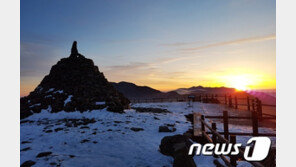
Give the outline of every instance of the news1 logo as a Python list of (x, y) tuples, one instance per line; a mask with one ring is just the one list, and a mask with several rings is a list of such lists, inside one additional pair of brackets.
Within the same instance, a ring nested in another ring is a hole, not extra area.
[[(199, 154), (208, 155), (238, 155), (240, 152), (239, 148), (243, 146), (242, 145), (241, 143), (232, 144), (220, 143), (213, 144), (215, 143), (209, 143), (202, 145), (198, 143), (193, 143), (190, 147), (188, 155), (193, 155), (193, 151), (195, 150), (195, 155), (201, 155)], [(267, 137), (253, 137), (249, 139), (245, 148), (244, 155), (245, 160), (250, 161), (260, 161), (264, 160), (267, 156), (269, 152), (271, 144), (271, 140)]]

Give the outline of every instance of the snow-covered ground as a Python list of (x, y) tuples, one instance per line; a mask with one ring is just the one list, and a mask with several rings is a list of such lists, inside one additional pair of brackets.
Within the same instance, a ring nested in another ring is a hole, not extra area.
[[(132, 109), (126, 110), (126, 114), (122, 114), (109, 112), (104, 109), (81, 113), (77, 112), (68, 113), (64, 112), (54, 113), (44, 110), (40, 114), (35, 114), (21, 121), (21, 164), (29, 159), (37, 163), (33, 166), (47, 167), (45, 166), (62, 166), (71, 167), (75, 166), (82, 167), (86, 166), (103, 167), (155, 167), (172, 166), (173, 158), (162, 154), (158, 150), (161, 140), (164, 136), (168, 136), (178, 134), (183, 134), (193, 125), (185, 119), (184, 115), (194, 112), (199, 112), (208, 115), (221, 115), (224, 108), (220, 105), (199, 103), (194, 103), (192, 108), (187, 106), (186, 102), (169, 102), (167, 103), (145, 103), (133, 104), (132, 107), (151, 107), (168, 109), (172, 113), (139, 113)], [(215, 158), (211, 156), (195, 156), (195, 161), (199, 167), (207, 167), (216, 166), (212, 163)], [(165, 124), (175, 124), (176, 131), (169, 133), (158, 133), (158, 127)], [(241, 131), (245, 132), (251, 130), (249, 127), (231, 125), (229, 130)], [(42, 152), (52, 152), (48, 156), (40, 157), (35, 157)], [(271, 132), (275, 132), (274, 130), (266, 128), (261, 128), (260, 131)], [(76, 127), (71, 124), (71, 120), (77, 120), (78, 126)], [(242, 141), (244, 142), (249, 138), (239, 137), (238, 142)], [(246, 163), (239, 163), (239, 166), (250, 166)], [(132, 128), (141, 128), (144, 130), (133, 131)], [(235, 115), (239, 112), (230, 111), (230, 115)], [(218, 129), (223, 127), (218, 123)]]

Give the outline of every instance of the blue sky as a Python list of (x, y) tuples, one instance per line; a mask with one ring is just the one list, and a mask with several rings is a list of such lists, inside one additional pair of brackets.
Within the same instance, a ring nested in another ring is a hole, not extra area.
[(74, 40), (78, 40), (78, 49), (80, 53), (93, 60), (109, 81), (127, 81), (142, 85), (147, 85), (162, 90), (169, 90), (180, 87), (187, 87), (197, 85), (212, 86), (223, 85), (231, 87), (231, 83), (223, 82), (241, 74), (248, 80), (254, 81), (247, 87), (254, 88), (275, 88), (275, 20), (276, 5), (275, 0), (209, 0), (205, 1), (199, 0), (178, 1), (172, 0), (147, 1), (143, 0), (108, 0), (104, 1), (62, 0), (27, 0), (21, 2), (21, 94), (25, 95), (40, 83), (43, 77), (49, 73), (50, 67), (60, 59), (69, 56), (71, 44)]

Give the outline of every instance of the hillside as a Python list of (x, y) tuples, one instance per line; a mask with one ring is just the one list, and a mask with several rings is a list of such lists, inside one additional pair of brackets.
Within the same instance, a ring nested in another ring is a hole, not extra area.
[(147, 86), (139, 86), (135, 84), (127, 82), (123, 82), (115, 83), (113, 82), (112, 84), (114, 87), (116, 89), (129, 99), (140, 99), (159, 98), (174, 98), (180, 96), (177, 92), (173, 91), (165, 93)]

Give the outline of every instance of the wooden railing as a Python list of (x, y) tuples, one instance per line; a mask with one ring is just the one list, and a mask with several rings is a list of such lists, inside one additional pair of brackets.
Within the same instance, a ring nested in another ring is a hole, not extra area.
[(251, 98), (248, 96), (241, 98), (243, 97), (238, 97), (234, 95), (230, 95), (224, 94), (225, 95), (211, 94), (201, 94), (199, 95), (195, 95), (195, 97), (193, 98), (184, 97), (172, 98), (160, 98), (140, 99), (131, 99), (132, 104), (133, 103), (149, 103), (170, 102), (187, 102), (194, 101), (206, 103), (210, 103), (223, 104), (230, 108), (239, 109), (244, 109), (242, 108), (243, 106), (245, 110), (252, 111), (256, 110), (258, 112), (258, 116), (259, 120), (262, 120), (262, 118), (271, 119), (275, 119), (276, 117), (275, 115), (267, 114), (263, 112), (263, 107), (271, 107), (275, 108), (276, 106), (277, 105), (266, 104), (262, 104), (261, 100), (257, 98)]
[[(266, 134), (258, 133), (258, 119), (256, 122), (256, 118), (255, 114), (252, 120), (253, 132), (254, 133), (233, 133), (229, 132), (228, 121), (229, 118), (232, 118), (228, 116), (228, 112), (224, 110), (223, 115), (224, 132), (218, 132), (216, 123), (214, 121), (210, 126), (205, 120), (206, 116), (196, 113), (193, 114), (193, 135), (196, 136), (201, 136), (211, 143), (217, 143), (218, 141), (224, 143), (228, 144), (230, 143), (235, 144), (236, 142), (236, 135), (240, 135), (261, 136), (275, 136), (275, 134)], [(229, 166), (234, 167), (237, 165), (237, 159), (239, 158), (243, 158), (244, 152), (240, 148), (238, 156), (230, 155), (230, 159), (228, 159), (223, 155), (219, 155), (221, 159), (225, 162), (225, 164)], [(259, 162), (250, 162), (253, 166), (258, 167), (262, 167), (265, 165), (263, 165)], [(200, 123), (200, 127), (195, 126), (199, 121)], [(212, 134), (212, 137), (209, 136), (209, 134)], [(207, 132), (206, 128), (210, 130)], [(222, 135), (223, 133), (224, 137)]]

